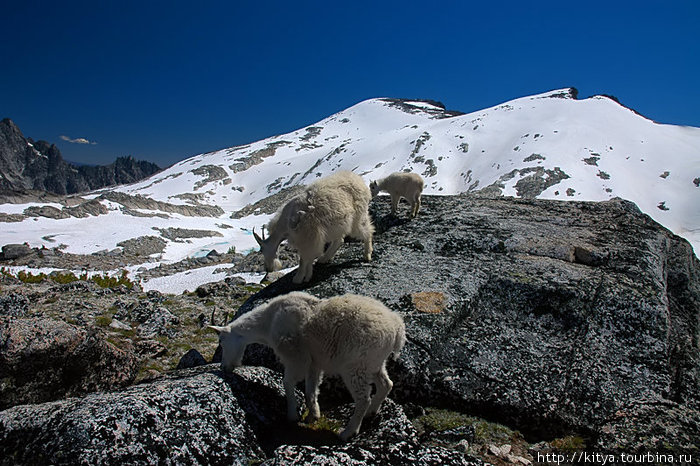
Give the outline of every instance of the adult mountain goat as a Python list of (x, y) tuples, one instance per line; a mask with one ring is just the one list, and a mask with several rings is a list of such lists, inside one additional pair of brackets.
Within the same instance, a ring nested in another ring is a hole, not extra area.
[(412, 218), (416, 216), (420, 208), (421, 202), (421, 194), (424, 187), (424, 182), (422, 177), (416, 173), (396, 172), (384, 178), (370, 183), (370, 188), (372, 197), (376, 197), (381, 191), (387, 191), (391, 197), (391, 214), (395, 215), (397, 207), (401, 197), (405, 198), (411, 205), (411, 209), (409, 215)]
[[(318, 389), (323, 373), (340, 374), (355, 402), (355, 411), (340, 436), (343, 441), (359, 432), (361, 423), (366, 414), (376, 414), (393, 386), (384, 365), (392, 352), (396, 358), (406, 341), (404, 322), (400, 315), (391, 311), (379, 301), (368, 297), (349, 294), (322, 300), (304, 292), (293, 292), (273, 299), (269, 303), (257, 307), (224, 327), (212, 327), (219, 335), (219, 341), (222, 348), (222, 368), (226, 373), (241, 365), (245, 347), (252, 342), (271, 347), (284, 366), (284, 383), (287, 400), (287, 418), (293, 422), (299, 419), (294, 391), (296, 383), (305, 378), (305, 397), (308, 410), (307, 421), (312, 422), (319, 418)], [(374, 396), (370, 397), (372, 382), (376, 388)]]
[(263, 254), (267, 271), (276, 271), (281, 267), (277, 257), (278, 246), (284, 239), (299, 252), (300, 265), (292, 281), (297, 284), (311, 280), (314, 261), (330, 262), (347, 235), (364, 241), (364, 259), (370, 261), (372, 254), (372, 237), (374, 230), (368, 212), (368, 205), (372, 195), (361, 177), (348, 171), (341, 171), (321, 179), (311, 184), (301, 193), (286, 203), (268, 223), (269, 236), (265, 239), (254, 232), (254, 236), (259, 245)]

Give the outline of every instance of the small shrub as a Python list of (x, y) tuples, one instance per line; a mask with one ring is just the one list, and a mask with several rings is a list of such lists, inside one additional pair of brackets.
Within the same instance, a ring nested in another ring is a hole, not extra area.
[(107, 274), (99, 275), (94, 275), (89, 279), (102, 288), (115, 288), (123, 285), (124, 286), (129, 289), (133, 289), (135, 283), (129, 279), (127, 271), (123, 270), (119, 277), (109, 276)]
[(17, 278), (24, 283), (32, 284), (39, 283), (46, 279), (48, 277), (44, 273), (40, 273), (35, 275), (30, 272), (21, 271), (17, 274)]
[(68, 273), (52, 273), (49, 277), (50, 279), (59, 284), (65, 284), (74, 282), (80, 279), (71, 272)]

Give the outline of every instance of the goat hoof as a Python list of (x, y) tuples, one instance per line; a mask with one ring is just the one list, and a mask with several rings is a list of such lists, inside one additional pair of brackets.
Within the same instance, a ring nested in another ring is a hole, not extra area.
[(357, 434), (357, 432), (354, 432), (347, 429), (345, 429), (339, 433), (339, 437), (343, 442), (347, 442), (350, 438)]

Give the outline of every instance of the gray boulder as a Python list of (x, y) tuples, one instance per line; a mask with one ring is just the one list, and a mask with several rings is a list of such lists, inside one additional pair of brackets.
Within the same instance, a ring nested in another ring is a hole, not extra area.
[[(44, 404), (19, 406), (0, 412), (0, 464), (255, 464), (303, 464), (312, 460), (330, 464), (437, 464), (455, 465), (482, 464), (479, 460), (443, 448), (420, 446), (416, 432), (400, 406), (388, 399), (378, 415), (365, 421), (361, 434), (343, 445), (332, 430), (287, 422), (284, 389), (280, 373), (261, 367), (241, 367), (226, 377), (213, 365), (173, 373), (168, 376), (117, 392), (101, 393)], [(352, 414), (353, 404), (322, 406), (329, 423), (343, 425)], [(302, 399), (301, 393), (297, 392), (298, 402)]]
[(190, 349), (182, 356), (178, 364), (176, 369), (183, 369), (192, 368), (208, 364), (207, 362), (200, 352), (195, 349)]
[(57, 320), (42, 318), (14, 318), (0, 315), (0, 395), (0, 409), (24, 403), (36, 403), (103, 390), (113, 389), (125, 386), (134, 380), (138, 367), (138, 360), (131, 347), (120, 349), (105, 340), (103, 336), (92, 329), (88, 330)]
[(28, 298), (23, 293), (9, 293), (4, 295), (0, 295), (0, 316), (5, 315), (3, 316), (20, 317), (25, 316), (28, 312), (30, 303)]
[(27, 256), (34, 252), (32, 248), (25, 244), (8, 244), (3, 246), (0, 255), (0, 260), (12, 260)]
[(265, 458), (251, 429), (245, 422), (246, 415), (231, 388), (220, 375), (204, 372), (192, 376), (161, 379), (149, 384), (138, 385), (120, 392), (91, 394), (83, 398), (75, 398), (44, 404), (19, 406), (0, 412), (0, 456), (2, 464), (224, 464), (250, 464)]
[[(652, 412), (659, 415), (660, 436), (638, 440), (637, 448), (683, 449), (689, 438), (700, 438), (700, 356), (696, 341), (700, 330), (700, 265), (689, 244), (654, 222), (631, 203), (620, 200), (598, 203), (562, 202), (469, 196), (443, 197), (424, 196), (424, 207), (416, 219), (409, 221), (390, 216), (387, 199), (377, 198), (370, 207), (376, 228), (374, 261), (363, 263), (360, 243), (344, 245), (330, 265), (316, 265), (311, 283), (300, 288), (322, 298), (349, 292), (375, 297), (403, 315), (407, 325), (408, 342), (398, 362), (388, 368), (394, 383), (393, 399), (461, 410), (510, 425), (532, 438), (551, 438), (576, 432), (600, 442), (599, 447), (613, 448), (637, 429), (643, 429)], [(261, 291), (242, 306), (239, 315), (270, 298), (299, 288), (291, 283), (291, 273)], [(245, 361), (275, 366), (274, 358), (264, 347), (250, 346)], [(673, 404), (674, 410), (650, 409), (643, 399)], [(619, 413), (631, 413), (623, 421)], [(632, 415), (641, 410), (646, 416)]]

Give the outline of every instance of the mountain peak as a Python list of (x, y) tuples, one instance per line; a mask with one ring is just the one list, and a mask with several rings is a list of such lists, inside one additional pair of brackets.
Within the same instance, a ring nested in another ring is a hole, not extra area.
[(381, 98), (380, 101), (391, 106), (399, 109), (404, 112), (413, 114), (422, 112), (427, 114), (434, 118), (448, 118), (465, 114), (463, 112), (451, 110), (447, 110), (444, 104), (441, 102), (429, 99), (409, 99), (387, 98)]
[[(700, 129), (655, 124), (632, 113), (605, 96), (579, 99), (576, 88), (565, 88), (516, 99), (468, 114), (447, 111), (442, 103), (425, 99), (378, 98), (365, 100), (315, 123), (289, 133), (188, 158), (145, 180), (110, 190), (151, 199), (163, 205), (215, 206), (227, 212), (226, 217), (197, 218), (196, 228), (218, 233), (191, 244), (178, 243), (168, 247), (166, 260), (177, 261), (196, 254), (204, 247), (243, 251), (256, 247), (250, 229), (265, 224), (284, 196), (320, 178), (340, 170), (354, 171), (368, 181), (402, 170), (420, 174), (425, 180), (424, 194), (443, 195), (477, 192), (523, 198), (587, 201), (605, 201), (617, 197), (632, 201), (645, 213), (664, 226), (689, 240), (696, 249), (700, 246), (700, 212), (696, 207), (700, 174), (697, 170)], [(192, 228), (194, 223), (170, 216), (165, 209), (154, 208), (150, 214), (120, 215), (114, 231), (104, 235), (99, 248), (115, 249), (114, 238), (123, 238), (130, 230), (152, 235), (152, 226)], [(63, 238), (92, 252), (96, 243), (87, 229)], [(11, 241), (44, 245), (45, 228), (32, 236), (26, 232)]]
[(64, 160), (58, 147), (54, 144), (43, 140), (35, 141), (24, 137), (15, 123), (8, 117), (0, 121), (0, 188), (4, 190), (17, 191), (31, 190), (46, 191), (57, 194), (69, 194), (86, 191), (116, 184), (134, 182), (156, 173), (160, 168), (153, 163), (135, 161), (132, 157), (118, 159), (116, 163), (100, 167), (77, 167)]

